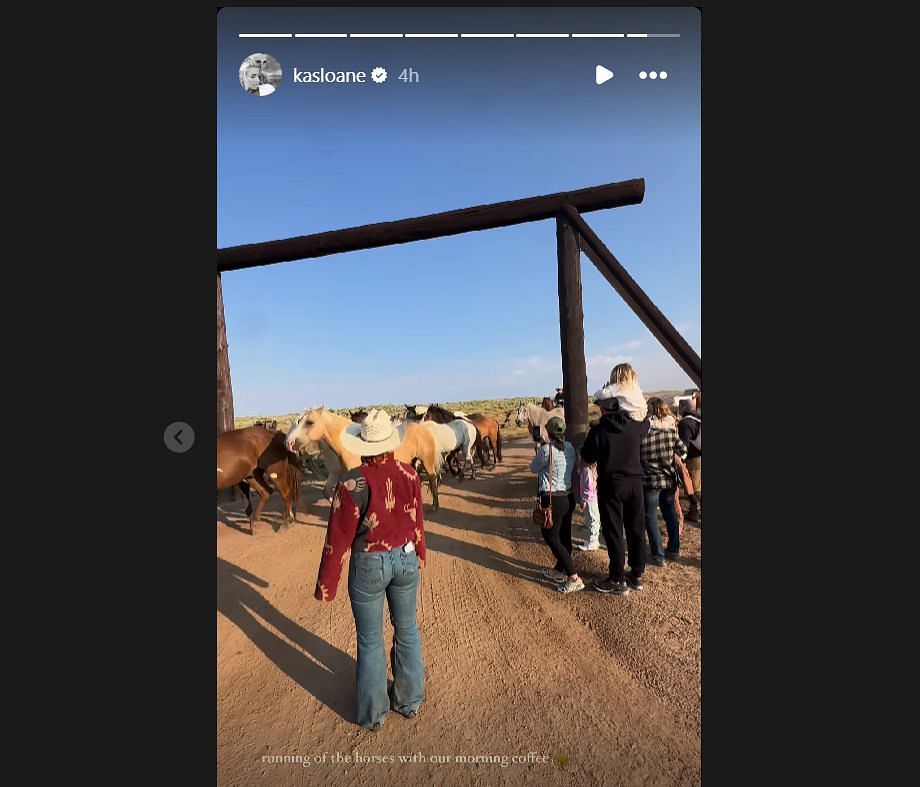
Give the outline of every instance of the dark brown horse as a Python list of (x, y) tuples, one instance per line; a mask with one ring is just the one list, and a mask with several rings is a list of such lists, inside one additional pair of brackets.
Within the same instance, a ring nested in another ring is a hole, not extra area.
[(360, 410), (358, 411), (350, 412), (350, 417), (353, 422), (363, 424), (368, 414), (367, 411)]
[(421, 422), (423, 416), (419, 416), (415, 405), (405, 405), (406, 409), (406, 412), (404, 416), (404, 420), (408, 422), (416, 423)]
[[(295, 518), (299, 502), (302, 473), (297, 455), (286, 449), (284, 432), (268, 430), (262, 427), (249, 427), (219, 434), (217, 440), (217, 492), (239, 486), (247, 499), (246, 513), (250, 518), (250, 533), (273, 489), (278, 490), (285, 502), (283, 524)], [(250, 485), (256, 491), (260, 498), (254, 513), (249, 498)]]
[(548, 397), (544, 397), (542, 401), (542, 407), (547, 411), (551, 411), (557, 407), (556, 403), (552, 398)]

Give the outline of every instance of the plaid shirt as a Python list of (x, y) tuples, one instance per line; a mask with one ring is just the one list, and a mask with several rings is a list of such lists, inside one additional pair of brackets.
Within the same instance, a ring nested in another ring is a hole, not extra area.
[(671, 488), (677, 486), (677, 478), (674, 466), (674, 453), (685, 459), (687, 452), (687, 446), (680, 440), (676, 427), (665, 429), (651, 429), (641, 442), (640, 455), (641, 463), (646, 475), (644, 486), (648, 488)]

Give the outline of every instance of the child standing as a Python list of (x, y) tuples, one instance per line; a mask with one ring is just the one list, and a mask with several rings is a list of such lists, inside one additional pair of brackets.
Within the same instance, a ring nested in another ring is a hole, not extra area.
[(634, 421), (643, 421), (646, 417), (648, 410), (647, 402), (639, 386), (636, 373), (629, 363), (623, 363), (614, 367), (611, 373), (609, 383), (594, 394), (595, 400), (601, 400), (616, 399), (621, 410), (629, 416)]
[(585, 516), (585, 525), (590, 533), (584, 544), (578, 545), (579, 549), (583, 551), (594, 551), (599, 549), (600, 518), (597, 494), (597, 465), (584, 463), (580, 458), (576, 466), (578, 473), (578, 502)]

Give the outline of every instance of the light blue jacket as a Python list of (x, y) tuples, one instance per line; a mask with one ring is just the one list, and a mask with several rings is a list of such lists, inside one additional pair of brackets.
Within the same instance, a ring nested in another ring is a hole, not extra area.
[(577, 458), (576, 451), (573, 445), (566, 440), (563, 452), (554, 446), (552, 453), (553, 464), (552, 469), (552, 487), (550, 491), (549, 480), (549, 445), (545, 444), (540, 446), (531, 464), (531, 471), (538, 473), (538, 488), (540, 492), (555, 492), (570, 491), (572, 486), (572, 480)]

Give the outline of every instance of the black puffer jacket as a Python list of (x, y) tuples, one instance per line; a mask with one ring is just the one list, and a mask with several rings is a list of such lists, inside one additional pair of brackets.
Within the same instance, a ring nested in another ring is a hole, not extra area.
[(687, 447), (688, 451), (687, 459), (691, 459), (696, 458), (701, 456), (701, 451), (697, 449), (692, 445), (692, 441), (699, 434), (701, 427), (701, 416), (699, 412), (687, 409), (678, 424), (678, 433), (681, 440)]
[(640, 459), (640, 450), (642, 438), (649, 432), (649, 420), (635, 422), (620, 411), (604, 412), (598, 424), (589, 430), (581, 450), (581, 456), (584, 461), (590, 463), (598, 463), (598, 485), (614, 480), (632, 478), (643, 479), (645, 474)]

